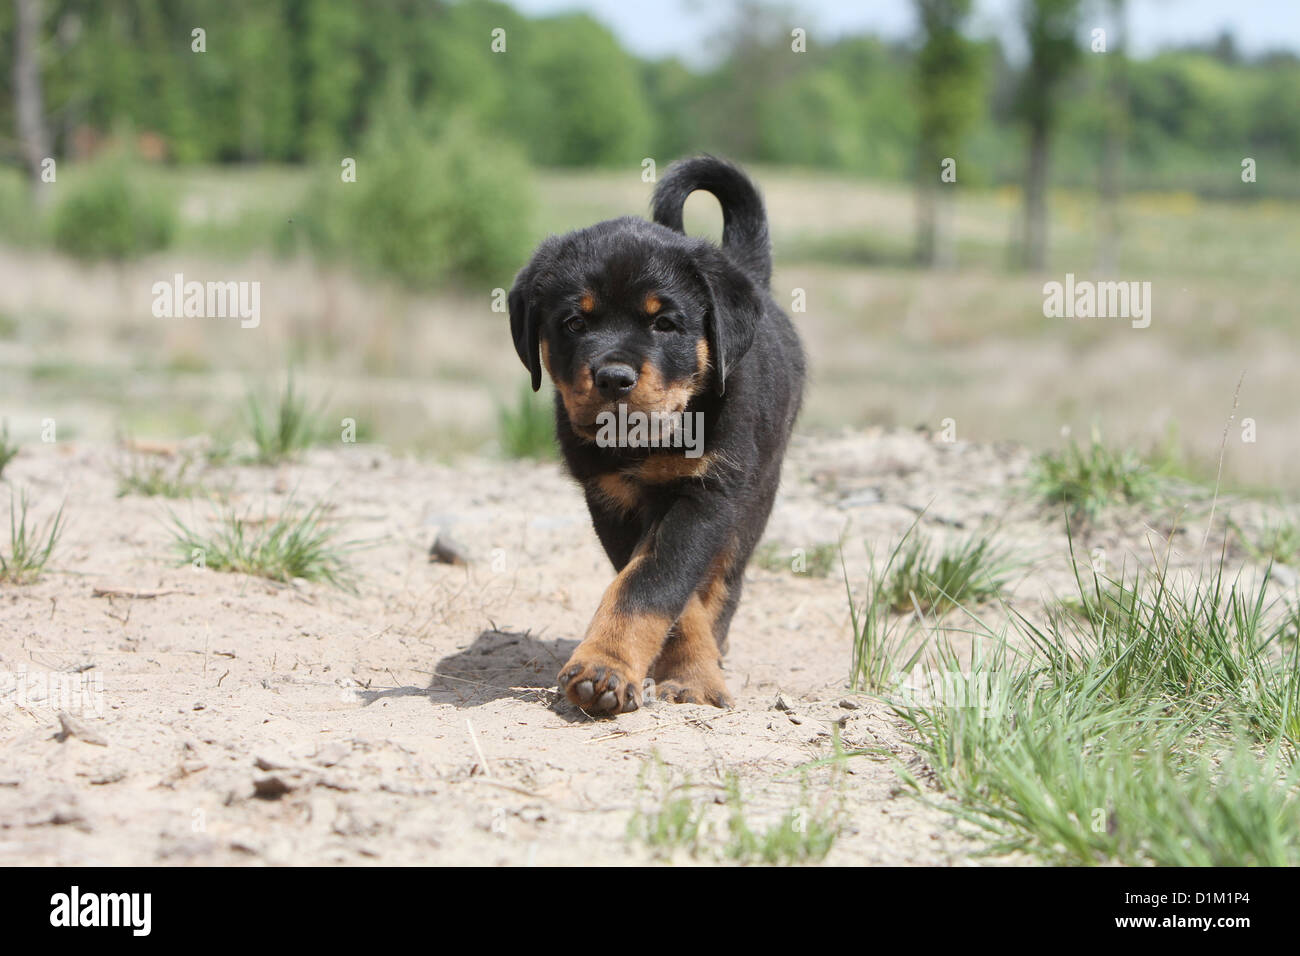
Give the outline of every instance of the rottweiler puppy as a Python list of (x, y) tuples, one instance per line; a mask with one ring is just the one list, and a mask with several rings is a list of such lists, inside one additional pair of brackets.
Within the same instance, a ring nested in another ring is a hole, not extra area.
[[(645, 692), (664, 700), (730, 706), (721, 664), (747, 563), (764, 530), (778, 486), (783, 456), (802, 398), (806, 359), (792, 323), (770, 294), (771, 257), (766, 212), (756, 187), (736, 166), (708, 156), (679, 161), (669, 169), (653, 194), (653, 222), (626, 216), (545, 240), (517, 277), (508, 298), (514, 346), (537, 391), (544, 367), (554, 383), (557, 438), (569, 471), (583, 488), (597, 534), (616, 571), (583, 640), (558, 675), (559, 688), (571, 702), (587, 712), (613, 714), (638, 709)], [(721, 245), (683, 233), (683, 203), (694, 190), (710, 191), (720, 203), (725, 221)]]

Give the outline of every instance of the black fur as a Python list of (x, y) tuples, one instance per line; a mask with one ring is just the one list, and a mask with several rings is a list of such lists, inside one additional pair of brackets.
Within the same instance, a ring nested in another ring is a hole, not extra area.
[[(747, 562), (764, 529), (777, 490), (784, 451), (801, 401), (806, 362), (795, 328), (769, 292), (771, 262), (766, 213), (756, 188), (738, 168), (709, 156), (673, 164), (654, 192), (654, 223), (628, 216), (544, 241), (508, 295), (514, 347), (539, 388), (544, 345), (556, 385), (556, 436), (570, 472), (583, 486), (597, 533), (616, 570), (622, 571), (638, 550), (645, 555), (618, 586), (617, 611), (677, 621), (693, 593), (702, 593), (712, 569), (721, 568), (726, 589), (712, 631), (719, 651), (724, 650)], [(702, 413), (707, 471), (667, 480), (637, 480), (662, 456), (684, 457), (682, 448), (602, 447), (591, 441), (590, 407), (583, 405), (574, 421), (566, 402), (591, 375), (612, 363), (626, 365), (690, 395), (685, 411)], [(723, 246), (682, 233), (682, 203), (697, 188), (714, 193), (723, 208)], [(628, 496), (613, 501), (602, 483), (617, 475)], [(657, 313), (648, 313), (643, 303), (650, 294), (662, 304)], [(708, 367), (698, 367), (701, 338), (707, 343)], [(636, 705), (631, 690), (619, 710)], [(622, 679), (639, 683), (641, 675), (626, 672)], [(665, 642), (681, 637), (675, 624)]]

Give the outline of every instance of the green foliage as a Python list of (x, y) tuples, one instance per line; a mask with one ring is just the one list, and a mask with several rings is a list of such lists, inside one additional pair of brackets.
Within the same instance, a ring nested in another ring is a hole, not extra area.
[(1009, 567), (1007, 555), (986, 537), (975, 535), (950, 547), (936, 550), (928, 539), (916, 535), (905, 545), (886, 583), (884, 598), (896, 612), (907, 612), (917, 607), (924, 613), (932, 611), (941, 615), (957, 605), (973, 605), (997, 598), (1004, 586)]
[(304, 225), (309, 242), (325, 257), (352, 261), (414, 287), (432, 287), (452, 279), (485, 279), (508, 285), (510, 276), (526, 256), (532, 238), (528, 225), (533, 205), (529, 172), (524, 162), (508, 143), (490, 140), (461, 119), (447, 123), (434, 140), (426, 139), (400, 107), (378, 128), (357, 160), (357, 182), (343, 182), (339, 167), (326, 170), (296, 221)]
[(281, 515), (267, 514), (256, 520), (240, 516), (232, 509), (220, 516), (215, 531), (206, 535), (190, 528), (173, 514), (172, 518), (173, 544), (182, 562), (192, 562), (199, 554), (205, 567), (213, 570), (252, 575), (283, 582), (299, 579), (325, 582), (345, 590), (354, 590), (352, 574), (345, 561), (345, 555), (356, 543), (338, 543), (336, 530), (324, 524), (325, 504), (318, 503), (299, 515), (293, 515), (294, 502), (289, 501)]
[(112, 156), (83, 171), (81, 177), (67, 187), (67, 193), (54, 210), (52, 236), (56, 249), (78, 258), (126, 260), (168, 247), (176, 228), (176, 213), (173, 201), (154, 185), (147, 185), (144, 173), (124, 156)]
[(2, 477), (6, 467), (18, 454), (19, 446), (10, 440), (10, 435), (7, 421), (0, 423), (0, 477)]
[(261, 464), (275, 464), (294, 457), (315, 443), (323, 432), (319, 414), (299, 395), (295, 393), (292, 376), (289, 376), (273, 413), (268, 413), (257, 396), (250, 392), (246, 399), (246, 413), (251, 437), (257, 449), (257, 461)]
[(1030, 60), (1021, 77), (1016, 102), (1016, 110), (1032, 129), (1050, 127), (1057, 116), (1056, 99), (1061, 95), (1061, 87), (1080, 60), (1081, 52), (1077, 38), (1081, 13), (1081, 0), (1020, 0), (1020, 22), (1029, 46)]
[(892, 552), (883, 570), (877, 573), (872, 559), (866, 595), (860, 603), (855, 598), (841, 551), (841, 565), (850, 615), (852, 654), (849, 683), (853, 689), (879, 693), (896, 685), (900, 675), (909, 673), (920, 659), (926, 645), (926, 638), (917, 636), (913, 626), (902, 622), (915, 622), (914, 615), (900, 620), (894, 613), (887, 584), (899, 554), (915, 529), (915, 522)]
[(683, 850), (693, 856), (700, 854), (705, 833), (704, 818), (708, 808), (708, 802), (693, 800), (689, 794), (691, 783), (673, 783), (666, 767), (657, 759), (643, 766), (638, 785), (643, 791), (647, 785), (647, 779), (652, 769), (658, 772), (660, 793), (649, 810), (638, 808), (628, 820), (626, 835), (629, 841), (644, 843), (655, 855), (670, 856), (675, 850)]
[(187, 480), (186, 476), (194, 460), (188, 456), (182, 456), (178, 464), (174, 465), (142, 455), (132, 455), (125, 467), (118, 472), (118, 497), (133, 495), (148, 497), (180, 498), (189, 497), (201, 491), (201, 486), (193, 480)]
[(548, 460), (556, 457), (555, 421), (549, 394), (541, 398), (533, 392), (528, 382), (523, 382), (518, 389), (516, 403), (512, 406), (498, 405), (498, 437), (503, 452), (508, 458)]
[(838, 795), (830, 792), (819, 799), (813, 798), (806, 778), (803, 783), (799, 805), (785, 811), (778, 820), (757, 830), (749, 819), (738, 776), (729, 772), (724, 783), (726, 818), (725, 831), (711, 812), (719, 802), (710, 793), (696, 799), (692, 794), (699, 788), (688, 780), (676, 782), (658, 757), (643, 767), (638, 786), (644, 793), (652, 771), (656, 771), (658, 793), (651, 795), (649, 809), (640, 805), (628, 820), (627, 840), (646, 845), (656, 856), (666, 859), (681, 851), (696, 859), (710, 861), (729, 860), (743, 864), (787, 865), (822, 862), (832, 848), (842, 828)]
[(1129, 504), (1146, 504), (1155, 500), (1161, 487), (1156, 473), (1133, 452), (1111, 448), (1103, 444), (1098, 434), (1094, 432), (1088, 445), (1083, 448), (1073, 439), (1061, 453), (1047, 452), (1036, 458), (1030, 478), (1031, 489), (1047, 504), (1064, 508), (1072, 520), (1083, 518), (1095, 520), (1111, 507)]
[(1288, 516), (1267, 525), (1255, 535), (1248, 534), (1230, 519), (1229, 524), (1237, 533), (1245, 549), (1257, 561), (1269, 561), (1293, 567), (1300, 565), (1300, 522)]
[(32, 245), (43, 238), (43, 220), (37, 214), (28, 180), (19, 169), (0, 166), (0, 234), (9, 242), (19, 245)]
[(810, 807), (811, 800), (805, 783), (800, 806), (787, 810), (780, 819), (761, 830), (754, 830), (746, 818), (745, 809), (738, 778), (734, 773), (727, 778), (728, 829), (730, 838), (725, 850), (727, 858), (743, 863), (788, 864), (821, 862), (831, 850), (840, 830), (838, 815), (827, 807)]
[(971, 0), (915, 0), (923, 41), (915, 61), (918, 108), (918, 137), (921, 148), (921, 174), (935, 177), (941, 158), (955, 156), (965, 135), (980, 118), (984, 95), (982, 67), (978, 47), (963, 35), (962, 28), (971, 11)]
[(761, 128), (757, 149), (764, 161), (863, 172), (876, 176), (898, 178), (908, 174), (914, 151), (911, 145), (916, 133), (914, 114), (889, 108), (908, 95), (901, 55), (878, 41), (860, 39), (838, 43), (829, 50), (824, 61), (801, 68), (757, 105)]
[(1057, 617), (1046, 628), (1016, 616), (1017, 643), (995, 635), (967, 666), (945, 647), (931, 676), (931, 686), (944, 686), (942, 699), (895, 706), (915, 731), (942, 788), (958, 800), (957, 814), (984, 831), (994, 851), (1023, 850), (1057, 863), (1160, 865), (1294, 865), (1300, 861), (1300, 768), (1294, 763), (1300, 735), (1300, 657), (1280, 649), (1281, 628), (1271, 621), (1267, 576), (1250, 588), (1226, 580), (1221, 563), (1207, 578), (1177, 589), (1160, 573), (1131, 583), (1079, 578), (1080, 604), (1093, 610), (1079, 617)]
[(33, 582), (42, 574), (65, 527), (62, 505), (51, 520), (41, 527), (28, 523), (28, 500), (25, 492), (18, 496), (15, 507), (15, 496), (11, 491), (9, 512), (10, 526), (8, 555), (0, 551), (0, 583), (25, 584)]
[[(637, 65), (605, 28), (585, 14), (571, 14), (538, 21), (528, 26), (523, 57), (531, 89), (518, 89), (513, 118), (532, 160), (545, 165), (620, 165), (634, 168), (645, 155), (651, 122)], [(546, 77), (545, 84), (532, 83), (535, 77)]]
[[(1030, 118), (1059, 130), (1052, 175), (1055, 183), (1095, 186), (1099, 136), (1110, 106), (1102, 77), (1112, 57), (1080, 56), (1077, 27), (1082, 0), (1018, 0), (1016, 20), (1032, 54), (1028, 70), (1008, 59), (994, 41), (972, 41), (962, 31), (968, 0), (917, 0), (919, 36), (891, 42), (868, 36), (812, 37), (810, 55), (790, 56), (789, 11), (763, 0), (738, 2), (718, 33), (722, 45), (714, 65), (694, 69), (677, 60), (639, 62), (600, 23), (583, 13), (529, 19), (508, 3), (475, 0), (417, 5), (391, 0), (359, 6), (327, 0), (182, 0), (167, 4), (108, 0), (70, 5), (63, 15), (46, 17), (44, 86), (48, 113), (102, 134), (126, 124), (156, 137), (174, 162), (327, 162), (337, 184), (337, 164), (381, 122), (389, 88), (400, 79), (408, 92), (414, 124), (425, 131), (446, 116), (463, 113), (491, 144), (511, 142), (533, 163), (633, 168), (645, 155), (665, 159), (709, 149), (743, 160), (837, 169), (896, 179), (910, 176), (920, 155), (963, 155), (962, 182), (1016, 182), (1022, 165), (1012, 123)], [(1248, 60), (1221, 46), (1170, 51), (1126, 63), (1129, 115), (1124, 168), (1128, 186), (1187, 189), (1242, 198), (1240, 178), (1224, 174), (1249, 154), (1270, 172), (1249, 188), (1249, 196), (1299, 194), (1300, 112), (1293, 109), (1300, 62), (1288, 54)], [(10, 240), (37, 240), (45, 227), (30, 211), (23, 175), (0, 176), (0, 231)], [(207, 24), (208, 52), (190, 52), (193, 24)], [(12, 76), (13, 43), (0, 43), (0, 75)], [(0, 98), (0, 128), (14, 129), (12, 101)], [(493, 29), (505, 30), (506, 51), (493, 51)]]

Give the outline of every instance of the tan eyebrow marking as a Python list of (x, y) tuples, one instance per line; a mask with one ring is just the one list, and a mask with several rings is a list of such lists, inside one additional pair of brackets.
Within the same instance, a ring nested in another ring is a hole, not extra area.
[(643, 304), (644, 310), (647, 314), (653, 316), (661, 309), (662, 305), (661, 301), (656, 294), (651, 293), (646, 296)]
[(579, 307), (582, 312), (587, 313), (592, 312), (595, 306), (595, 302), (594, 295), (588, 291), (584, 291), (579, 301)]

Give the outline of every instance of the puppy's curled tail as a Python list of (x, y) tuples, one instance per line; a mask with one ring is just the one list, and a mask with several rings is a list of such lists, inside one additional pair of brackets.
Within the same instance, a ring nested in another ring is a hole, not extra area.
[(731, 163), (708, 155), (678, 161), (669, 168), (655, 189), (652, 204), (654, 222), (684, 233), (683, 208), (687, 197), (696, 190), (706, 190), (717, 198), (722, 209), (724, 221), (722, 244), (724, 250), (753, 278), (765, 288), (769, 286), (771, 271), (770, 241), (766, 212), (758, 190), (744, 173)]

